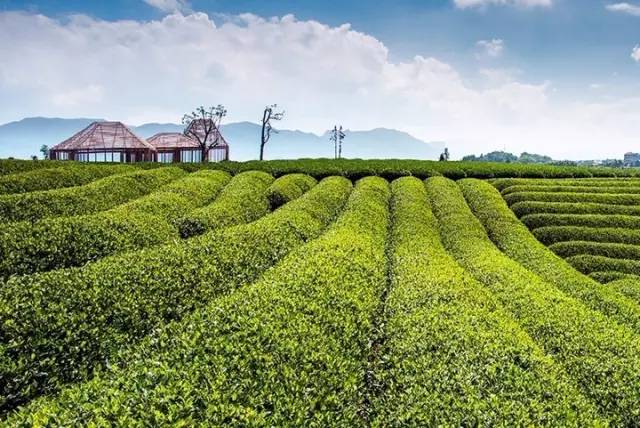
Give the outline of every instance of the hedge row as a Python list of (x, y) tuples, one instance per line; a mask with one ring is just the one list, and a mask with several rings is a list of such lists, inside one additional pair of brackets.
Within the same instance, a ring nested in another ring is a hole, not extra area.
[(34, 170), (48, 168), (52, 168), (60, 166), (67, 165), (67, 162), (44, 160), (35, 161), (31, 160), (9, 159), (0, 159), (0, 176), (5, 175), (19, 173)]
[(0, 277), (44, 271), (64, 267), (77, 266), (115, 253), (147, 247), (179, 238), (178, 229), (171, 224), (184, 213), (213, 200), (230, 180), (230, 176), (227, 172), (203, 170), (172, 182), (153, 193), (107, 211), (90, 215), (47, 218), (33, 223), (22, 221), (0, 226)]
[(620, 243), (634, 245), (640, 245), (640, 230), (616, 228), (597, 228), (573, 226), (550, 226), (534, 229), (533, 232), (537, 239), (547, 245), (553, 244), (566, 241), (586, 241), (597, 242)]
[(176, 224), (183, 239), (202, 234), (213, 229), (217, 229), (253, 221), (267, 214), (269, 210), (269, 203), (266, 197), (266, 189), (273, 183), (274, 179), (271, 175), (260, 171), (251, 171), (237, 174), (222, 192), (216, 201), (206, 206), (192, 211), (176, 220)]
[(258, 221), (174, 244), (108, 257), (83, 268), (74, 268), (12, 278), (0, 289), (0, 387), (1, 407), (5, 412), (37, 395), (54, 391), (66, 383), (83, 380), (91, 376), (94, 368), (108, 365), (119, 350), (130, 345), (165, 323), (179, 319), (219, 295), (252, 281), (286, 254), (306, 241), (319, 235), (340, 210), (351, 191), (351, 182), (342, 178), (328, 178), (305, 195)]
[(595, 203), (601, 204), (624, 205), (640, 205), (640, 195), (636, 194), (609, 194), (587, 193), (557, 192), (559, 193), (535, 192), (516, 192), (504, 196), (505, 201), (510, 205), (520, 202), (527, 201), (552, 202)]
[(426, 181), (427, 188), (434, 212), (438, 219), (443, 244), (465, 269), (491, 290), (506, 310), (510, 312), (523, 329), (573, 378), (579, 389), (614, 426), (640, 424), (640, 338), (632, 331), (599, 312), (588, 308), (578, 300), (567, 295), (498, 250), (488, 238), (482, 225), (469, 209), (459, 188), (455, 182), (441, 178), (433, 178)]
[(580, 186), (609, 187), (613, 185), (617, 187), (622, 186), (629, 186), (636, 187), (640, 186), (640, 181), (637, 177), (633, 178), (611, 177), (612, 178), (602, 177), (596, 178), (584, 178), (572, 179), (568, 178), (556, 179), (550, 178), (546, 179), (524, 178), (503, 178), (490, 180), (491, 184), (499, 190), (503, 191), (508, 188), (514, 186), (527, 186), (531, 185), (538, 186)]
[(473, 178), (458, 182), (472, 211), (482, 224), (497, 247), (508, 256), (562, 291), (584, 303), (588, 307), (601, 312), (640, 333), (640, 306), (613, 290), (576, 271), (572, 266), (538, 241), (510, 210), (496, 189), (488, 183)]
[(124, 367), (113, 368), (92, 381), (66, 390), (57, 397), (36, 402), (8, 420), (15, 425), (109, 425), (115, 421), (121, 426), (364, 426), (360, 415), (373, 313), (378, 309), (382, 291), (386, 284), (385, 244), (389, 219), (388, 207), (389, 189), (386, 182), (378, 178), (367, 178), (357, 183), (344, 213), (327, 233), (292, 253), (256, 283), (216, 300), (180, 322), (169, 325), (125, 358)]
[(595, 214), (562, 214), (542, 213), (540, 214), (534, 214), (523, 216), (520, 220), (531, 229), (535, 229), (540, 227), (557, 226), (572, 226), (595, 227), (604, 227), (634, 229), (640, 229), (640, 216)]
[(82, 186), (44, 191), (39, 191), (20, 194), (0, 195), (0, 221), (34, 221), (47, 217), (81, 215), (109, 209), (115, 206), (149, 193), (171, 181), (186, 175), (185, 171), (175, 167), (169, 167), (137, 171), (129, 173), (110, 176)]
[(563, 258), (584, 254), (604, 256), (612, 258), (628, 259), (635, 260), (640, 260), (640, 246), (616, 243), (584, 241), (566, 241), (556, 243), (549, 246), (552, 251)]
[(566, 260), (576, 269), (586, 274), (593, 272), (608, 271), (614, 271), (626, 274), (640, 275), (640, 261), (632, 260), (609, 258), (609, 257), (585, 254), (569, 257)]
[(612, 271), (598, 271), (594, 272), (590, 272), (588, 276), (601, 283), (606, 284), (610, 283), (614, 281), (625, 279), (640, 279), (640, 276), (639, 276)]
[(545, 202), (527, 201), (525, 202), (517, 202), (510, 207), (515, 214), (520, 218), (527, 215), (544, 213), (555, 214), (591, 214), (614, 215), (640, 216), (640, 206), (619, 205), (592, 203), (573, 203), (551, 202)]
[(22, 193), (41, 190), (48, 190), (83, 185), (98, 179), (112, 175), (135, 171), (134, 165), (71, 165), (63, 167), (40, 169), (15, 174), (0, 176), (0, 194)]
[(289, 174), (279, 178), (272, 183), (266, 191), (271, 211), (281, 206), (290, 201), (299, 197), (317, 184), (317, 180), (310, 176), (305, 174)]
[(626, 278), (622, 278), (611, 282), (607, 285), (626, 295), (640, 304), (640, 277), (628, 275)]
[(424, 185), (416, 178), (402, 178), (393, 183), (392, 211), (394, 222), (392, 237), (392, 286), (387, 300), (385, 322), (387, 339), (381, 352), (384, 365), (380, 368), (377, 380), (384, 390), (374, 401), (374, 426), (494, 426), (589, 425), (599, 419), (593, 405), (580, 394), (567, 376), (533, 341), (502, 308), (490, 292), (461, 268), (444, 249), (440, 241), (437, 223), (429, 207)]
[(505, 188), (501, 193), (505, 196), (513, 193), (528, 192), (563, 193), (583, 193), (606, 194), (636, 194), (640, 193), (640, 180), (632, 186), (626, 186), (622, 185), (618, 186), (616, 182), (608, 183), (609, 186), (592, 186), (575, 185), (571, 186), (567, 185), (516, 185)]

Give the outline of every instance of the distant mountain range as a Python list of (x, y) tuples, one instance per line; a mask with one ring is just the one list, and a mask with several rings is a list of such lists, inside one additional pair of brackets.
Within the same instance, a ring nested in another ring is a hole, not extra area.
[[(69, 119), (35, 117), (0, 125), (0, 157), (30, 158), (33, 154), (40, 156), (40, 147), (44, 144), (50, 147), (64, 140), (98, 119), (83, 118)], [(444, 144), (440, 142), (425, 142), (401, 131), (390, 129), (379, 128), (365, 131), (347, 131), (343, 146), (343, 157), (356, 158), (437, 159), (444, 148)], [(265, 149), (267, 159), (317, 158), (322, 157), (330, 158), (334, 156), (333, 144), (329, 140), (329, 130), (322, 135), (293, 130), (282, 130), (274, 134)], [(230, 146), (230, 156), (232, 160), (247, 160), (256, 159), (259, 153), (260, 124), (248, 122), (239, 122), (222, 125), (221, 131)], [(145, 139), (159, 132), (183, 132), (183, 126), (176, 124), (147, 123), (139, 126), (130, 127), (132, 131)]]

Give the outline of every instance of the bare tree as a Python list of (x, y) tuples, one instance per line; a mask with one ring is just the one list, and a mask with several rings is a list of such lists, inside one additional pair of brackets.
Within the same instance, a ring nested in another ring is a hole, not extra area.
[(449, 149), (445, 147), (444, 152), (440, 154), (439, 161), (448, 161), (450, 157), (450, 155), (448, 150)]
[(342, 143), (346, 135), (345, 134), (342, 127), (335, 126), (331, 133), (330, 141), (334, 142), (334, 157), (337, 159), (341, 158), (342, 148)]
[(184, 135), (197, 141), (201, 150), (202, 162), (206, 162), (208, 158), (208, 151), (223, 142), (219, 130), (222, 119), (226, 116), (227, 112), (226, 108), (222, 105), (218, 105), (207, 108), (200, 106), (189, 114), (185, 114), (182, 119), (182, 124), (186, 126)]
[(272, 132), (277, 133), (277, 130), (272, 128), (271, 121), (280, 121), (284, 117), (285, 111), (278, 112), (276, 111), (277, 107), (277, 104), (274, 104), (266, 107), (263, 113), (262, 124), (262, 129), (260, 151), (260, 155), (259, 159), (263, 161), (264, 155), (264, 147), (270, 139)]

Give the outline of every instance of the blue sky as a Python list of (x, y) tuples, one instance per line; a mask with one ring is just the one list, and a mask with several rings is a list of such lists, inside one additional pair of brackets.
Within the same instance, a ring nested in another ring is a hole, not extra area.
[[(577, 149), (594, 156), (620, 155), (621, 150), (640, 150), (640, 137), (633, 121), (640, 124), (640, 50), (635, 61), (632, 54), (640, 42), (640, 2), (589, 0), (501, 0), (293, 1), (190, 0), (34, 1), (0, 0), (0, 24), (7, 28), (17, 21), (43, 16), (49, 24), (11, 33), (17, 40), (0, 39), (0, 52), (11, 52), (0, 62), (18, 58), (18, 45), (28, 57), (33, 42), (66, 31), (60, 42), (75, 44), (68, 58), (75, 61), (80, 83), (75, 87), (61, 77), (70, 74), (65, 65), (47, 71), (39, 84), (43, 99), (38, 100), (37, 91), (30, 87), (34, 101), (16, 99), (27, 85), (18, 81), (19, 71), (4, 77), (0, 70), (0, 95), (17, 100), (13, 106), (0, 108), (0, 123), (35, 114), (65, 116), (115, 116), (128, 121), (167, 120), (186, 107), (157, 101), (151, 107), (140, 100), (152, 100), (160, 86), (166, 98), (182, 96), (174, 75), (130, 87), (124, 107), (114, 105), (113, 86), (107, 75), (90, 78), (100, 59), (92, 58), (87, 65), (73, 56), (84, 53), (73, 41), (94, 36), (96, 31), (111, 31), (113, 42), (101, 37), (100, 46), (114, 52), (142, 49), (137, 57), (144, 57), (149, 49), (137, 44), (139, 33), (154, 47), (166, 44), (165, 52), (180, 48), (162, 32), (161, 36), (153, 29), (162, 24), (170, 34), (202, 30), (202, 22), (188, 17), (204, 16), (214, 29), (210, 35), (199, 34), (197, 51), (219, 56), (219, 61), (207, 61), (208, 73), (192, 72), (189, 89), (206, 86), (209, 92), (202, 102), (214, 100), (230, 106), (230, 119), (254, 119), (248, 105), (254, 93), (257, 105), (274, 98), (293, 108), (288, 125), (319, 132), (340, 119), (357, 128), (380, 126), (401, 128), (425, 139), (445, 140), (465, 151), (486, 151), (496, 148), (536, 151), (535, 144), (555, 155), (569, 157)], [(131, 61), (110, 66), (117, 77), (130, 80), (136, 65)], [(136, 42), (115, 38), (125, 20), (137, 21), (141, 27), (124, 29)], [(278, 51), (273, 62), (265, 63), (259, 52), (264, 49)], [(73, 102), (92, 92), (100, 103)], [(610, 136), (617, 141), (603, 145), (593, 134), (597, 126), (597, 137)], [(273, 38), (274, 46), (256, 42), (255, 37)], [(166, 19), (173, 14), (186, 18), (178, 23)], [(459, 130), (462, 122), (475, 129), (466, 133)], [(240, 31), (242, 39), (235, 51), (232, 44)], [(299, 53), (300, 44), (318, 52)], [(289, 25), (285, 16), (295, 15), (295, 25)], [(199, 101), (191, 92), (184, 103)], [(66, 51), (60, 50), (53, 62), (57, 63)], [(315, 107), (310, 106), (297, 96), (304, 95)], [(320, 64), (306, 71), (316, 58)], [(86, 21), (79, 24), (77, 15), (83, 15)], [(269, 17), (276, 17), (277, 23), (270, 25)], [(67, 92), (53, 90), (68, 85)], [(367, 73), (380, 67), (378, 75)], [(259, 62), (262, 69), (250, 71)], [(385, 115), (384, 109), (397, 110)]]

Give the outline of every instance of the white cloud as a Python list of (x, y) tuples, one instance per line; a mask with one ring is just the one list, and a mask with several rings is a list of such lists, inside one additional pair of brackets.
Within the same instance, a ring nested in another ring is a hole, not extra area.
[(501, 56), (504, 50), (504, 41), (501, 39), (493, 39), (491, 40), (481, 40), (476, 43), (477, 46), (481, 51), (483, 55), (494, 58)]
[(468, 8), (481, 7), (485, 7), (493, 5), (509, 5), (521, 7), (536, 7), (540, 6), (545, 7), (549, 7), (553, 5), (553, 0), (454, 0), (454, 4), (459, 8), (463, 9)]
[(637, 62), (640, 62), (640, 45), (638, 45), (634, 47), (631, 54), (631, 58)]
[(144, 2), (153, 7), (158, 9), (163, 12), (169, 13), (178, 12), (188, 12), (190, 9), (188, 2), (185, 0), (143, 0)]
[(619, 12), (628, 14), (636, 16), (640, 16), (640, 6), (631, 4), (629, 3), (624, 2), (620, 3), (610, 4), (606, 6), (606, 9), (613, 12)]
[(84, 16), (70, 16), (61, 21), (40, 15), (6, 11), (0, 14), (0, 100), (0, 123), (29, 116), (98, 117), (121, 120), (133, 125), (149, 121), (178, 122), (183, 113), (199, 105), (225, 104), (229, 111), (228, 121), (258, 121), (264, 104), (278, 103), (288, 111), (282, 127), (322, 132), (338, 122), (352, 129), (399, 128), (426, 140), (446, 141), (455, 157), (503, 147), (513, 151), (536, 151), (559, 157), (607, 157), (620, 154), (637, 144), (637, 118), (640, 113), (640, 98), (604, 103), (565, 103), (555, 99), (551, 82), (530, 83), (522, 81), (523, 72), (487, 70), (478, 75), (484, 84), (475, 86), (453, 66), (435, 58), (416, 57), (402, 62), (391, 61), (387, 47), (374, 37), (354, 30), (348, 25), (333, 27), (313, 21), (301, 21), (291, 16), (265, 19), (247, 14), (216, 23), (204, 13), (172, 14), (156, 21), (103, 21)]

